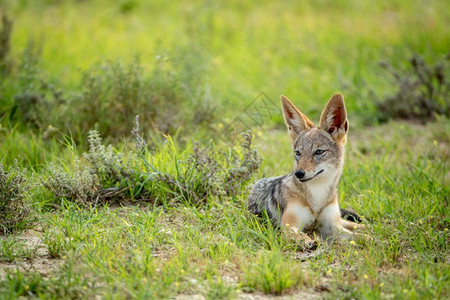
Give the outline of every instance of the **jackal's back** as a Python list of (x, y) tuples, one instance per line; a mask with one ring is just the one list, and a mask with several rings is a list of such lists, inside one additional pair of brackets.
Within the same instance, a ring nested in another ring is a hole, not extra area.
[(262, 216), (264, 211), (266, 211), (269, 217), (274, 221), (278, 221), (280, 217), (283, 213), (286, 206), (286, 202), (282, 194), (282, 183), (286, 176), (280, 176), (278, 177), (264, 178), (256, 182), (253, 186), (250, 194), (248, 198), (248, 208), (250, 212), (259, 216)]

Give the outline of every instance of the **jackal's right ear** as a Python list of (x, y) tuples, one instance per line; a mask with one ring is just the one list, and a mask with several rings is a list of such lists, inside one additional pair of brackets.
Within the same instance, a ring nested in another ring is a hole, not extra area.
[(298, 135), (301, 131), (308, 130), (315, 125), (301, 112), (300, 112), (288, 98), (282, 95), (281, 98), (282, 108), (286, 125), (287, 125), (289, 133), (294, 143)]

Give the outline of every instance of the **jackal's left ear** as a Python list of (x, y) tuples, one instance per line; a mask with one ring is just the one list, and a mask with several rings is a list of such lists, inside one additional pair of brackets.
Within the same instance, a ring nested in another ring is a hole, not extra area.
[(348, 130), (348, 123), (346, 110), (343, 96), (340, 94), (335, 94), (329, 101), (321, 115), (319, 128), (324, 130), (328, 132), (332, 137), (336, 141), (345, 142), (346, 134)]
[(282, 107), (286, 125), (287, 125), (289, 133), (294, 143), (298, 135), (302, 131), (307, 130), (314, 126), (313, 122), (312, 122), (301, 112), (300, 112), (288, 98), (282, 95), (281, 98)]

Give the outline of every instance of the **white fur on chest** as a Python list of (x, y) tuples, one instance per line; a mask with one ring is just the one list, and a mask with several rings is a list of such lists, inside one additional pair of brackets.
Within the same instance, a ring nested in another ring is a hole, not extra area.
[(307, 184), (307, 189), (311, 197), (308, 201), (310, 207), (314, 213), (319, 213), (326, 204), (330, 202), (332, 194), (332, 190), (334, 189), (334, 178), (329, 179), (325, 178), (320, 180), (314, 180)]

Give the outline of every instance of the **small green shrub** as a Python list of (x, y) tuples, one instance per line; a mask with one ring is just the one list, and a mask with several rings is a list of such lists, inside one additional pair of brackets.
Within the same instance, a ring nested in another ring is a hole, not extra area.
[(100, 186), (98, 178), (95, 173), (91, 172), (90, 167), (76, 158), (72, 175), (67, 173), (64, 169), (52, 163), (48, 165), (48, 171), (50, 175), (46, 180), (42, 180), (43, 186), (51, 192), (55, 198), (63, 198), (74, 201), (78, 203), (87, 203), (96, 199), (96, 193)]
[(409, 62), (408, 68), (397, 70), (390, 64), (384, 61), (381, 65), (393, 77), (393, 84), (397, 87), (397, 91), (393, 95), (389, 96), (382, 100), (377, 100), (377, 107), (380, 112), (379, 117), (379, 121), (385, 121), (390, 118), (409, 119), (416, 119), (423, 122), (434, 118), (435, 114), (441, 115), (450, 116), (450, 101), (449, 97), (450, 89), (450, 71), (449, 66), (450, 58), (450, 54), (433, 65), (426, 63), (424, 59), (418, 55), (413, 55)]
[[(109, 183), (107, 182), (115, 183), (120, 182), (124, 179), (131, 177), (132, 173), (132, 166), (124, 164), (124, 155), (121, 153), (116, 153), (113, 148), (112, 145), (106, 146), (102, 144), (102, 139), (97, 131), (89, 131), (89, 152), (83, 155), (92, 168), (91, 173), (96, 174), (102, 183)], [(136, 158), (131, 151), (127, 158), (129, 165), (136, 160)]]
[(49, 174), (48, 178), (41, 177), (42, 185), (54, 195), (55, 199), (63, 198), (84, 205), (92, 205), (116, 198), (124, 197), (131, 186), (135, 185), (134, 178), (133, 163), (136, 163), (136, 158), (131, 152), (127, 158), (127, 166), (123, 161), (123, 154), (115, 152), (111, 145), (107, 147), (102, 144), (102, 139), (97, 131), (89, 131), (89, 152), (84, 154), (82, 159), (75, 157), (73, 173), (69, 173), (54, 164), (50, 164), (47, 170)]
[(243, 153), (241, 158), (235, 151), (230, 156), (226, 156), (227, 160), (227, 171), (225, 179), (225, 189), (228, 195), (235, 195), (239, 193), (247, 182), (249, 181), (251, 177), (257, 170), (262, 162), (262, 158), (257, 149), (252, 149), (252, 141), (253, 137), (252, 133), (250, 131), (241, 134), (244, 139), (241, 145), (242, 151)]
[(72, 125), (82, 132), (95, 128), (109, 137), (119, 138), (128, 134), (132, 124), (130, 122), (137, 114), (154, 131), (172, 135), (181, 129), (185, 132), (192, 132), (199, 126), (208, 126), (213, 118), (214, 110), (210, 103), (207, 93), (198, 87), (204, 86), (202, 80), (201, 55), (194, 55), (199, 52), (189, 48), (192, 53), (181, 50), (175, 51), (171, 54), (157, 56), (154, 68), (146, 71), (138, 59), (128, 64), (124, 64), (118, 61), (108, 61), (94, 65), (91, 69), (84, 73), (80, 88), (81, 92), (80, 96), (72, 100)]
[(69, 100), (65, 93), (54, 85), (46, 81), (42, 75), (40, 66), (41, 50), (42, 46), (33, 40), (29, 40), (24, 50), (20, 61), (14, 61), (14, 72), (6, 73), (2, 78), (0, 88), (0, 93), (3, 98), (0, 107), (0, 115), (8, 115), (6, 119), (11, 125), (20, 124), (32, 129), (39, 129), (47, 136), (49, 129), (55, 130), (64, 128), (68, 118)]
[(253, 137), (251, 132), (243, 133), (244, 140), (241, 145), (241, 152), (234, 148), (230, 148), (228, 153), (219, 151), (212, 145), (205, 147), (201, 147), (199, 143), (194, 142), (192, 152), (185, 163), (176, 163), (177, 166), (175, 174), (164, 172), (159, 173), (159, 179), (162, 184), (168, 185), (170, 191), (171, 199), (176, 200), (186, 201), (192, 204), (201, 204), (206, 202), (209, 197), (235, 196), (241, 193), (246, 184), (259, 167), (262, 161), (262, 159), (257, 150), (251, 147)]
[(24, 200), (25, 194), (29, 187), (26, 181), (25, 174), (25, 170), (20, 169), (15, 161), (14, 165), (6, 169), (2, 163), (0, 163), (0, 233), (10, 233), (16, 230), (21, 229), (26, 226), (29, 221), (30, 208), (25, 205)]
[(66, 109), (63, 107), (68, 101), (65, 97), (62, 91), (58, 90), (52, 85), (40, 80), (39, 83), (35, 83), (27, 88), (20, 89), (21, 91), (14, 96), (14, 104), (10, 115), (10, 119), (13, 123), (18, 121), (33, 129), (40, 129), (43, 133), (43, 137), (48, 136), (51, 131), (55, 131), (64, 128), (64, 113)]

